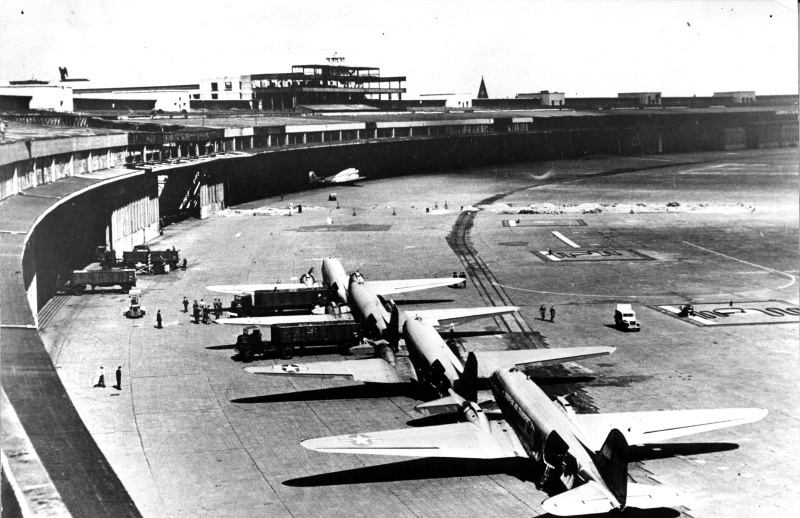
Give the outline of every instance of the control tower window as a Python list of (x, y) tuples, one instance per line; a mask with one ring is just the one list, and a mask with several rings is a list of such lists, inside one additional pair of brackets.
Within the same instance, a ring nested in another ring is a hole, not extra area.
[(218, 89), (218, 83), (214, 82), (212, 82), (211, 85), (211, 91), (217, 91)]
[(225, 91), (231, 91), (232, 89), (232, 82), (225, 82)]

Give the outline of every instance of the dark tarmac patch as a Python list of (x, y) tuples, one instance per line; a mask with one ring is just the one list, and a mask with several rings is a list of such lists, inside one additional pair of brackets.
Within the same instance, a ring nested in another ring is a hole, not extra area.
[(392, 225), (353, 224), (352, 224), (346, 225), (323, 225), (300, 227), (295, 231), (299, 232), (384, 232), (391, 229)]
[(529, 243), (526, 241), (515, 241), (511, 242), (504, 242), (498, 243), (499, 245), (504, 246), (525, 246)]
[(542, 251), (531, 251), (531, 253), (545, 261), (552, 262), (582, 262), (591, 261), (595, 262), (604, 261), (622, 261), (645, 260), (656, 260), (646, 255), (631, 249), (572, 249), (565, 249)]

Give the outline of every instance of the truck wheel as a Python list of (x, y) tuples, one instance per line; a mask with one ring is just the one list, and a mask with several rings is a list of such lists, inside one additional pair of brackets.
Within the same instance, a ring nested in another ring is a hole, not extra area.
[(247, 349), (242, 353), (243, 361), (248, 363), (253, 361), (255, 354), (253, 350), (254, 349)]
[(78, 296), (82, 295), (85, 291), (87, 286), (83, 285), (76, 285), (78, 286), (74, 286), (72, 290), (74, 294)]
[(281, 358), (284, 359), (291, 359), (293, 356), (294, 349), (292, 345), (291, 344), (287, 344), (282, 346), (280, 351), (281, 353)]
[(349, 354), (350, 349), (354, 346), (354, 344), (349, 342), (345, 342), (347, 343), (341, 343), (339, 347), (340, 349), (340, 354), (345, 355)]
[(127, 285), (123, 285), (122, 287), (122, 291), (124, 294), (128, 294), (130, 290), (130, 286)]

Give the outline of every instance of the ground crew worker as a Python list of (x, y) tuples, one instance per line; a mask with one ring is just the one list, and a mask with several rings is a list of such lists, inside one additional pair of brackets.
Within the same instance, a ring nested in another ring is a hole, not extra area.
[(95, 388), (105, 388), (104, 375), (104, 370), (102, 366), (101, 365), (99, 371), (98, 376), (98, 380), (97, 384), (94, 385)]
[(187, 260), (184, 256), (183, 260), (182, 267), (185, 271), (187, 268)]
[(122, 377), (121, 366), (118, 366), (118, 368), (116, 371), (116, 385), (113, 387), (117, 389), (117, 390), (121, 390), (121, 383)]
[(157, 319), (157, 326), (155, 326), (159, 329), (162, 329), (162, 319), (161, 315), (160, 310), (157, 310), (156, 321)]
[(202, 305), (202, 309), (203, 323), (208, 325), (209, 321), (209, 308), (207, 304)]
[(195, 299), (193, 306), (193, 314), (195, 322), (195, 324), (199, 324), (200, 313), (200, 309), (197, 301)]
[(541, 318), (541, 320), (545, 320), (546, 309), (545, 305), (541, 305), (540, 309), (539, 310)]
[(550, 308), (550, 321), (553, 322), (554, 320), (555, 315), (556, 311), (553, 305)]
[(222, 303), (220, 299), (215, 299), (215, 315), (216, 319), (220, 318), (222, 314)]
[(184, 307), (184, 313), (188, 313), (188, 307), (189, 303), (187, 298), (184, 295), (182, 303)]

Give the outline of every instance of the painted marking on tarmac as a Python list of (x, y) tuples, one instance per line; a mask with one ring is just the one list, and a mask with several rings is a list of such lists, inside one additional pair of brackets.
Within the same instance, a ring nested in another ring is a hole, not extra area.
[(493, 281), (493, 285), (506, 289), (540, 294), (557, 295), (577, 296), (588, 297), (613, 298), (624, 298), (637, 299), (641, 296), (629, 295), (603, 294), (589, 294), (579, 293), (555, 292), (540, 290), (535, 290), (499, 284)]
[(530, 251), (535, 255), (546, 261), (561, 262), (604, 261), (656, 260), (655, 259), (632, 249), (601, 249), (597, 248), (589, 249), (580, 249), (572, 248), (568, 249), (537, 251)]
[(555, 237), (559, 239), (565, 243), (569, 246), (576, 249), (581, 248), (580, 245), (577, 244), (559, 232), (557, 231), (552, 231), (552, 233)]
[(783, 301), (772, 300), (758, 301), (736, 302), (734, 306), (730, 302), (706, 303), (693, 303), (694, 314), (683, 317), (679, 316), (680, 308), (674, 305), (668, 305), (648, 306), (658, 311), (699, 326), (721, 326), (744, 325), (775, 324), (800, 322), (800, 308)]
[(681, 241), (684, 243), (704, 251), (752, 266), (758, 268), (778, 274), (786, 276), (790, 278), (791, 282), (775, 289), (784, 289), (793, 285), (797, 282), (797, 278), (793, 275), (760, 265), (746, 261), (718, 252), (694, 244), (686, 241)]
[(580, 219), (545, 220), (516, 219), (514, 220), (502, 220), (502, 225), (505, 227), (547, 227), (558, 226), (560, 227), (587, 226), (587, 224), (584, 220)]

